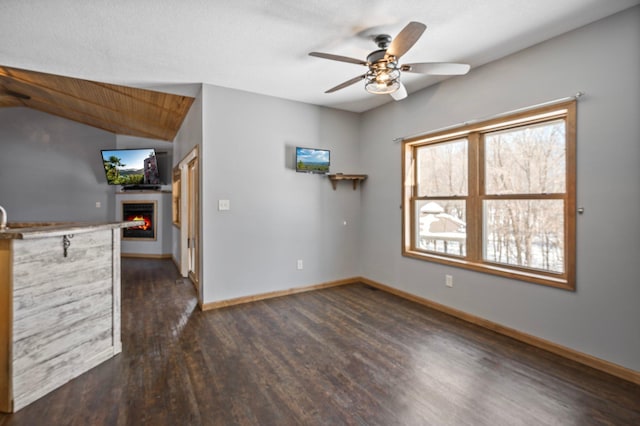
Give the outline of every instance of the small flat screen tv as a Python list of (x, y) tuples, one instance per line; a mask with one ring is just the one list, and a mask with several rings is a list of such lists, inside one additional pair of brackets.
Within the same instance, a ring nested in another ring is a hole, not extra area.
[(146, 148), (142, 149), (127, 149), (101, 150), (102, 158), (106, 177), (109, 185), (160, 185), (160, 181), (156, 153), (154, 148)]
[(330, 151), (325, 149), (296, 147), (296, 157), (295, 159), (297, 172), (316, 173), (324, 174), (329, 173), (330, 165)]

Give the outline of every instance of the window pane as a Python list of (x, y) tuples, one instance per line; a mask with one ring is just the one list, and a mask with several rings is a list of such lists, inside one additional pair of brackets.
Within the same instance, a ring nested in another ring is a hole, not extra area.
[(485, 134), (485, 189), (487, 194), (565, 193), (566, 159), (566, 153), (565, 124), (564, 119), (502, 131)]
[(439, 253), (443, 253), (461, 256), (466, 256), (466, 201), (462, 200), (431, 200), (429, 201), (420, 201), (416, 203), (416, 218), (418, 218), (416, 244), (418, 248)]
[(417, 162), (418, 196), (452, 196), (456, 195), (467, 196), (467, 163), (468, 159), (467, 152), (467, 139), (454, 141), (422, 146), (417, 149)]
[(564, 272), (564, 200), (484, 200), (483, 258), (487, 261), (558, 273)]

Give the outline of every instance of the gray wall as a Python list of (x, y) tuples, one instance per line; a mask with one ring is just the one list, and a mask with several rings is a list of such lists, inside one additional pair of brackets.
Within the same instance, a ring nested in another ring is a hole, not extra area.
[[(359, 115), (205, 84), (203, 88), (202, 201), (203, 300), (209, 302), (310, 285), (360, 275), (359, 249), (360, 191), (353, 191), (350, 185), (341, 185), (335, 192), (326, 176), (296, 173), (294, 167), (294, 146), (325, 148), (331, 149), (332, 172), (360, 173), (358, 139)], [(231, 210), (218, 212), (219, 199), (230, 199)], [(297, 259), (304, 260), (304, 270), (296, 270)]]
[[(100, 156), (100, 149), (113, 149), (117, 142), (114, 134), (51, 115), (26, 108), (0, 108), (0, 204), (8, 210), (9, 221), (110, 221), (114, 219), (114, 188), (107, 185)], [(96, 202), (100, 202), (100, 208), (96, 208)]]
[(175, 166), (196, 146), (202, 144), (203, 134), (203, 116), (202, 93), (202, 86), (194, 97), (195, 99), (185, 118), (183, 123), (173, 143), (173, 166)]
[[(639, 184), (640, 180), (640, 86), (640, 8), (635, 8), (477, 69), (396, 102), (360, 115), (205, 85), (174, 142), (174, 165), (196, 144), (201, 144), (202, 191), (203, 299), (208, 302), (286, 289), (360, 275), (636, 370), (640, 371), (640, 311), (637, 306), (640, 295), (636, 264), (640, 258)], [(574, 293), (401, 257), (400, 145), (392, 139), (575, 94), (579, 89), (588, 93), (578, 104), (578, 204), (587, 210), (578, 220), (578, 254), (577, 289)], [(106, 185), (98, 149), (116, 147), (115, 135), (25, 108), (1, 108), (0, 113), (0, 204), (7, 208), (11, 219), (22, 221), (79, 220), (114, 220), (114, 190)], [(326, 177), (295, 173), (292, 148), (298, 145), (332, 149), (332, 172), (369, 173), (369, 178), (358, 192), (345, 183), (334, 192)], [(231, 211), (217, 211), (217, 200), (230, 199)], [(454, 289), (444, 287), (444, 274), (454, 275)], [(178, 259), (177, 232), (173, 231), (173, 255)], [(304, 270), (296, 271), (296, 259), (304, 259)]]
[[(401, 102), (390, 104), (364, 114), (361, 138), (361, 163), (370, 176), (362, 195), (363, 224), (359, 248), (363, 253), (363, 276), (411, 293), (636, 370), (640, 372), (640, 289), (637, 264), (640, 257), (640, 189), (640, 119), (640, 6), (471, 71), (469, 75), (452, 79), (418, 93)], [(577, 292), (570, 292), (408, 258), (401, 257), (401, 193), (400, 144), (391, 142), (394, 138), (427, 131), (572, 95), (581, 90), (587, 93), (578, 103), (578, 205), (585, 207), (585, 214), (577, 217)], [(449, 289), (444, 286), (445, 273), (453, 275), (454, 287)]]

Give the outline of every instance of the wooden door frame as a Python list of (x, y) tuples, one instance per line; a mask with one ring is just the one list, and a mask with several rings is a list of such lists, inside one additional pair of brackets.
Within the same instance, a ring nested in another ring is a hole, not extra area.
[[(180, 217), (181, 221), (180, 232), (180, 273), (183, 278), (189, 278), (194, 282), (198, 295), (198, 302), (201, 307), (203, 302), (202, 297), (201, 272), (198, 267), (196, 276), (190, 277), (189, 270), (189, 231), (191, 218), (189, 216), (189, 165), (195, 160), (199, 160), (199, 150), (197, 144), (178, 164), (178, 168), (180, 172)], [(200, 222), (199, 193), (195, 193), (195, 198), (195, 233), (198, 239), (201, 233)], [(198, 241), (197, 263), (199, 261), (201, 245)], [(198, 170), (198, 180), (196, 190), (199, 192), (200, 182), (200, 174)]]

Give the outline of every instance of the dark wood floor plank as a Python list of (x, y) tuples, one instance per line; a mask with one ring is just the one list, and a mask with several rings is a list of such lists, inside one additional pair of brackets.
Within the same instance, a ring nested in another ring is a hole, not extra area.
[(122, 325), (123, 353), (77, 378), (15, 414), (0, 416), (0, 426), (44, 425), (454, 425), (640, 425), (640, 387), (625, 381), (362, 284), (350, 285), (298, 294), (205, 312), (197, 310), (194, 290), (189, 282), (179, 278), (171, 261), (122, 259)]

